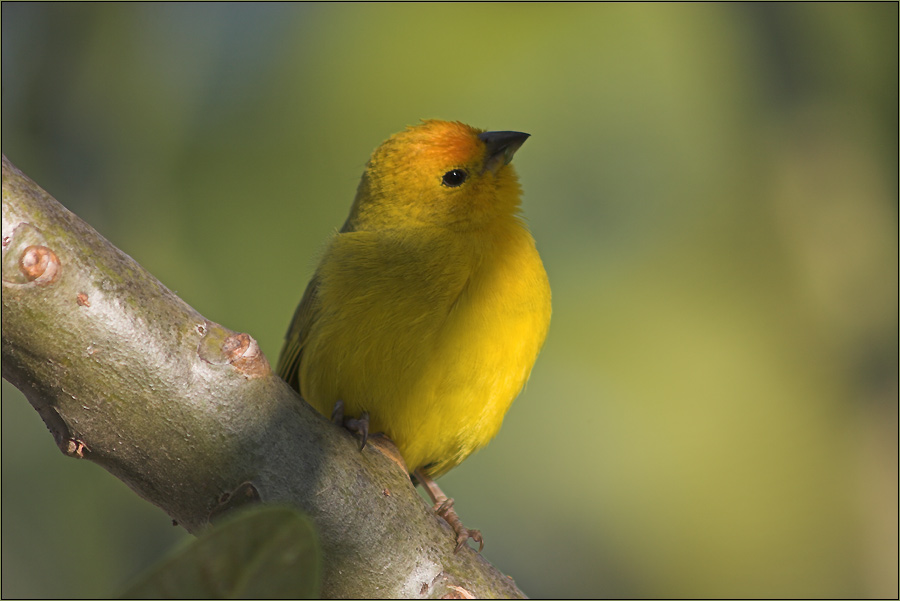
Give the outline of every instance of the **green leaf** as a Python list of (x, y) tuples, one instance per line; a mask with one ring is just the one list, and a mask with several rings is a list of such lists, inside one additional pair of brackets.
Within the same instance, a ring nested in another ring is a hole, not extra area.
[(170, 599), (215, 598), (317, 598), (320, 590), (322, 559), (314, 528), (310, 519), (295, 509), (281, 506), (255, 505), (224, 519), (196, 539), (176, 551), (144, 575), (123, 594), (123, 598), (166, 598)]

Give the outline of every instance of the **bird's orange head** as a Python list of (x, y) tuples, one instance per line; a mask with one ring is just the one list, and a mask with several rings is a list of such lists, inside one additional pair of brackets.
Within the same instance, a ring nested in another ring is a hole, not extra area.
[(528, 137), (526, 133), (508, 131), (486, 132), (458, 122), (426, 120), (391, 137), (375, 150), (362, 177), (352, 209), (343, 230), (387, 229), (422, 226), (439, 226), (461, 231), (483, 229), (496, 219), (514, 217), (518, 212), (521, 192), (514, 169), (509, 163), (514, 153)]

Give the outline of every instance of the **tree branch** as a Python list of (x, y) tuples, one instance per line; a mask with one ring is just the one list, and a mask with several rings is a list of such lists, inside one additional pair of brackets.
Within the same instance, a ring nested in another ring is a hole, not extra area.
[(2, 376), (22, 391), (45, 422), (63, 453), (98, 463), (191, 532), (198, 532), (215, 516), (250, 499), (293, 504), (309, 514), (317, 526), (325, 557), (323, 596), (332, 597), (438, 597), (468, 592), (477, 597), (522, 597), (513, 582), (468, 548), (455, 554), (453, 533), (419, 497), (406, 474), (382, 449), (370, 444), (360, 453), (357, 441), (310, 409), (273, 371), (251, 336), (235, 333), (206, 319), (14, 167), (4, 155), (2, 215)]

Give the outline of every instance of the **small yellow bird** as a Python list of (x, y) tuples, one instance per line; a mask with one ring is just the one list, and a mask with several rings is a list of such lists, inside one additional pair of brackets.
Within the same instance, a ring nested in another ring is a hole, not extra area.
[(410, 472), (423, 484), (442, 515), (457, 532), (457, 550), (470, 538), (483, 544), (479, 531), (465, 529), (434, 480), (494, 438), (512, 401), (524, 387), (547, 333), (551, 312), (551, 294), (547, 276), (531, 235), (520, 215), (520, 187), (510, 159), (530, 134), (508, 131), (486, 132), (458, 122), (426, 120), (391, 137), (375, 150), (362, 176), (349, 216), (340, 231), (331, 239), (295, 313), (278, 363), (278, 373), (322, 414), (328, 416), (338, 406), (365, 437), (367, 431), (382, 432), (395, 443)]

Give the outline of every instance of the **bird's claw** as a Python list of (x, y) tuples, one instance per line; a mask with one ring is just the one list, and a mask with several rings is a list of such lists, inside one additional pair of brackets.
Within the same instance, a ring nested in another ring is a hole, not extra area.
[(343, 427), (353, 433), (361, 436), (360, 452), (364, 449), (368, 440), (369, 432), (369, 412), (362, 412), (358, 419), (344, 416), (344, 404), (342, 400), (335, 401), (335, 404), (331, 416), (331, 421), (336, 424)]
[(363, 412), (358, 419), (352, 418), (344, 418), (344, 427), (350, 431), (361, 436), (360, 451), (362, 451), (365, 447), (368, 439), (369, 431), (369, 416), (368, 412)]
[(480, 554), (484, 546), (484, 542), (480, 531), (476, 529), (470, 529), (462, 528), (462, 531), (457, 534), (457, 545), (454, 552), (458, 552), (466, 543), (470, 539), (479, 543), (479, 547), (478, 551)]
[(453, 529), (457, 536), (456, 538), (457, 544), (453, 552), (457, 552), (464, 547), (469, 539), (479, 543), (479, 553), (483, 550), (484, 544), (481, 532), (476, 529), (468, 529), (464, 527), (459, 517), (453, 509), (454, 502), (452, 498), (448, 498), (434, 505), (434, 511), (448, 523)]

